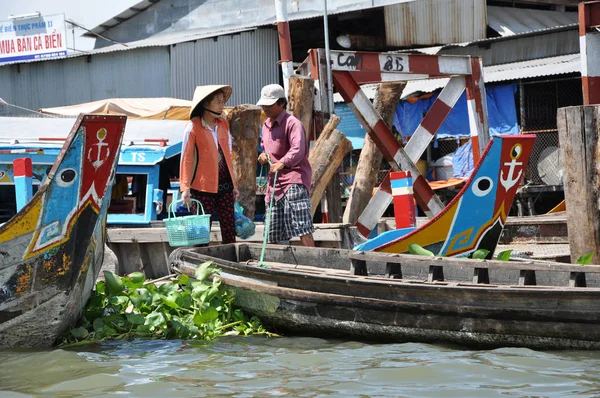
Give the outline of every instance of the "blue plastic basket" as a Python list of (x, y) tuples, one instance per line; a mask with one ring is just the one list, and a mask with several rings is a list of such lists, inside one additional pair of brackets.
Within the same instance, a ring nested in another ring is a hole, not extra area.
[[(175, 201), (170, 204), (168, 214), (168, 218), (163, 220), (166, 227), (169, 243), (171, 247), (180, 246), (192, 246), (200, 244), (208, 244), (210, 241), (210, 220), (211, 216), (204, 214), (204, 210), (202, 204), (197, 200), (193, 199), (191, 200), (197, 203), (196, 210), (196, 215), (176, 217), (173, 206), (182, 200)], [(202, 214), (199, 214), (200, 209), (202, 209)]]

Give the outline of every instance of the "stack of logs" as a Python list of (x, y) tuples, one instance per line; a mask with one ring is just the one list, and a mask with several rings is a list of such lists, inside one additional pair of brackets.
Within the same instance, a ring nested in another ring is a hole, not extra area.
[[(311, 185), (310, 199), (313, 216), (324, 195), (327, 199), (330, 222), (342, 222), (341, 190), (338, 171), (345, 157), (352, 149), (351, 143), (343, 133), (336, 129), (340, 121), (338, 115), (331, 115), (328, 122), (318, 136), (309, 152), (309, 160), (313, 171)], [(238, 200), (244, 209), (244, 214), (253, 220), (255, 213), (257, 165), (258, 147), (261, 125), (264, 117), (259, 106), (245, 104), (234, 107), (227, 116), (233, 141), (233, 157), (234, 173), (237, 180), (240, 196)], [(377, 173), (383, 156), (367, 135), (358, 165), (355, 188), (352, 193), (344, 217), (344, 222), (354, 223), (370, 199), (373, 188), (377, 182)], [(313, 109), (314, 79), (302, 76), (293, 76), (289, 83), (288, 111), (302, 121), (307, 133), (307, 138), (310, 142), (313, 129)], [(375, 107), (389, 126), (405, 83), (381, 83), (375, 99)]]

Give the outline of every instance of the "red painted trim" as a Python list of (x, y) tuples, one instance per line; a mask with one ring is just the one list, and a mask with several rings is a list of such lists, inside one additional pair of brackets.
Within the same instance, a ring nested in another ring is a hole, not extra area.
[(308, 59), (309, 57), (310, 77), (315, 80), (319, 80), (320, 79), (319, 70), (319, 63), (318, 50), (316, 49), (310, 49)]
[(392, 173), (388, 172), (382, 181), (379, 187), (380, 190), (391, 195), (392, 194), (391, 183), (391, 174)]
[(587, 32), (600, 26), (600, 1), (589, 1), (585, 2), (578, 3), (578, 12), (579, 32), (579, 36), (585, 36)]
[(293, 60), (292, 53), (291, 37), (290, 34), (289, 24), (286, 20), (285, 22), (278, 22), (277, 24), (279, 40), (279, 45), (281, 58), (281, 62), (290, 62)]
[(414, 54), (409, 56), (409, 72), (417, 74), (421, 74), (440, 75), (439, 61), (439, 57), (434, 55)]
[(430, 211), (428, 204), (434, 194), (433, 190), (431, 188), (428, 183), (420, 173), (413, 182), (413, 187), (414, 195), (418, 205), (420, 206), (423, 211)]
[(600, 76), (594, 76), (596, 77), (588, 76), (582, 76), (582, 85), (584, 101), (584, 105), (589, 105), (600, 104)]
[(410, 171), (409, 170), (407, 171), (394, 171), (390, 173), (390, 180), (396, 180), (408, 178), (412, 178), (412, 175)]
[(13, 161), (14, 173), (14, 177), (32, 177), (32, 162), (31, 158), (18, 158)]
[(362, 236), (367, 237), (370, 235), (371, 231), (372, 230), (370, 230), (359, 222), (358, 221), (355, 223), (355, 227), (356, 225), (358, 231)]
[(438, 98), (434, 103), (422, 121), (421, 126), (427, 130), (431, 135), (434, 135), (443, 123), (452, 109), (452, 108)]

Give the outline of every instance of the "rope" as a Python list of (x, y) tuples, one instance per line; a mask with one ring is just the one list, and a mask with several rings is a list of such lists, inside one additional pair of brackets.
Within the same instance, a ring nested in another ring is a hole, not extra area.
[[(275, 172), (271, 193), (271, 195), (267, 212), (265, 219), (264, 235), (262, 248), (260, 258), (258, 265), (260, 267), (266, 268), (268, 266), (263, 262), (268, 236), (270, 223), (270, 219), (274, 200), (274, 195), (278, 172)], [(271, 165), (270, 158), (269, 160), (269, 165)], [(262, 174), (262, 168), (261, 170), (261, 176)], [(265, 167), (263, 164), (263, 168)]]

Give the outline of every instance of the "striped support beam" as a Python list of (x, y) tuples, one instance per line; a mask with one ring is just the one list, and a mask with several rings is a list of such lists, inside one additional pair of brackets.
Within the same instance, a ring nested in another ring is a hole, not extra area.
[[(414, 162), (406, 153), (395, 138), (393, 134), (377, 112), (370, 101), (360, 89), (357, 83), (348, 72), (333, 72), (334, 82), (339, 92), (355, 115), (367, 129), (369, 134), (393, 169), (397, 171), (409, 171), (417, 177), (414, 182), (414, 193), (418, 204), (428, 216), (432, 217), (441, 212), (444, 206), (419, 171)], [(383, 188), (383, 182), (380, 189), (381, 193), (373, 197), (357, 221), (357, 228), (364, 236), (368, 236), (372, 230), (376, 228), (378, 220), (392, 200), (391, 189), (388, 193)], [(384, 181), (389, 185), (389, 174)]]
[(486, 97), (485, 88), (483, 77), (483, 69), (480, 57), (471, 57), (471, 64), (472, 74), (466, 77), (466, 88), (468, 113), (471, 137), (474, 164), (477, 164), (485, 148), (490, 140)]
[(342, 71), (349, 72), (359, 84), (384, 82), (388, 81), (409, 80), (452, 75), (471, 75), (471, 64), (468, 56), (442, 56), (421, 54), (389, 53), (385, 54), (379, 53), (344, 51), (331, 51), (331, 59), (332, 71)]
[(416, 219), (415, 206), (413, 196), (413, 192), (412, 177), (409, 171), (402, 171), (398, 172), (391, 172), (390, 174), (391, 188), (393, 197), (394, 209), (394, 213), (396, 224), (396, 229), (408, 228), (409, 227), (416, 227)]
[(13, 163), (15, 190), (17, 212), (19, 211), (32, 199), (32, 163), (31, 158), (18, 158), (13, 161)]
[(600, 32), (596, 29), (600, 28), (600, 1), (593, 1), (579, 3), (579, 27), (580, 45), (581, 67), (583, 97), (585, 105), (600, 104)]
[(465, 89), (465, 78), (462, 76), (456, 76), (451, 78), (447, 85), (443, 89), (438, 97), (404, 148), (404, 149), (413, 162), (417, 161), (425, 151), (439, 129)]

